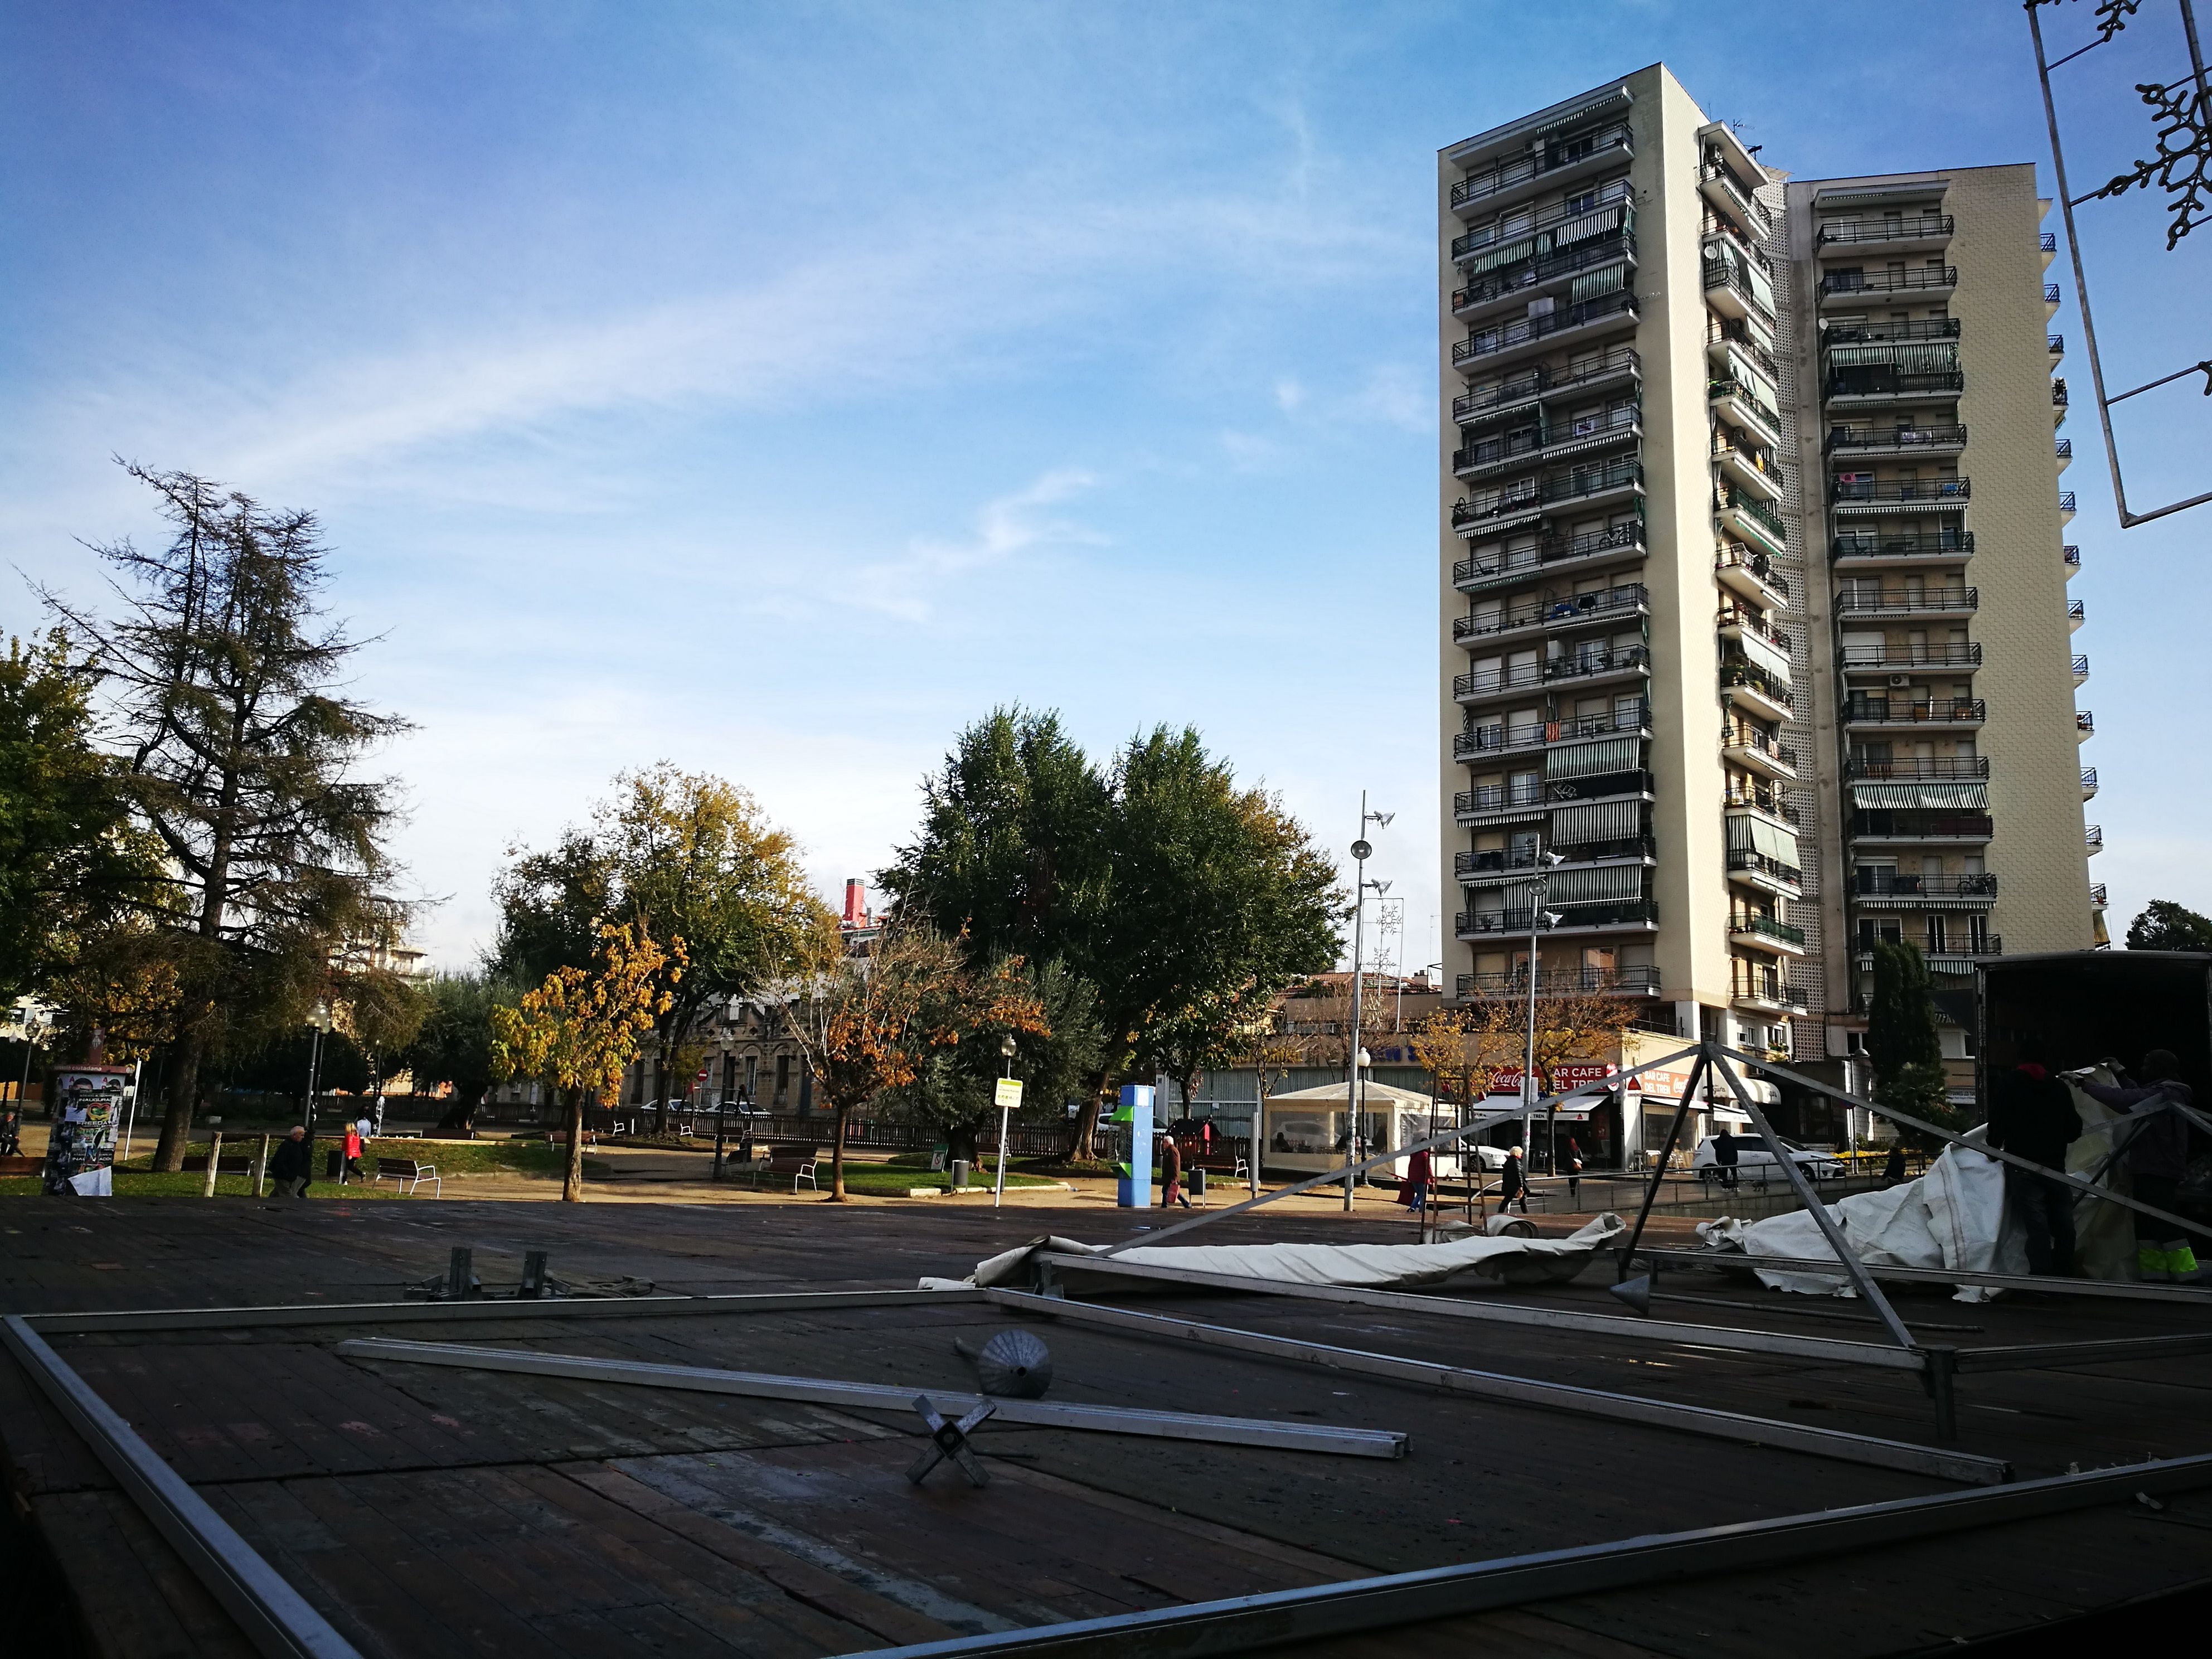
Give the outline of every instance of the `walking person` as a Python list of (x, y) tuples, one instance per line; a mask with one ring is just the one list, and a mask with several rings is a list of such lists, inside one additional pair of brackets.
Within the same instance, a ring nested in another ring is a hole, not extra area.
[[(2063, 1172), (2069, 1146), (2082, 1133), (2080, 1119), (2066, 1085), (2050, 1074), (2039, 1059), (2030, 1058), (1993, 1078), (1986, 1139), (1990, 1146), (2016, 1154), (2052, 1171)], [(2075, 1273), (2075, 1191), (2060, 1179), (2007, 1164), (2003, 1168), (2004, 1193), (2012, 1214), (2022, 1225), (2031, 1274), (2072, 1277)], [(1902, 1167), (1902, 1146), (1893, 1154)]]
[(364, 1142), (360, 1124), (356, 1121), (349, 1121), (345, 1127), (342, 1141), (343, 1153), (339, 1173), (339, 1184), (343, 1185), (349, 1175), (358, 1180), (362, 1176), (361, 1158)]
[(1577, 1139), (1571, 1134), (1568, 1139), (1564, 1161), (1571, 1207), (1579, 1209), (1579, 1177), (1583, 1167), (1583, 1158)]
[(1725, 1189), (1736, 1188), (1738, 1182), (1739, 1150), (1735, 1138), (1724, 1123), (1720, 1126), (1713, 1138), (1714, 1161), (1719, 1173), (1720, 1184)]
[[(2119, 1080), (2113, 1085), (2100, 1085), (2079, 1073), (2069, 1074), (2087, 1096), (2135, 1121), (2115, 1130), (2117, 1142), (2124, 1150), (2134, 1195), (2139, 1201), (2171, 1212), (2185, 1167), (2188, 1124), (2171, 1105), (2194, 1106), (2193, 1091), (2179, 1078), (2179, 1059), (2169, 1050), (2155, 1049), (2144, 1055), (2136, 1082), (2110, 1060), (2104, 1062)], [(2135, 1211), (2138, 1279), (2147, 1282), (2197, 1282), (2202, 1273), (2188, 1237), (2173, 1236), (2170, 1224)]]
[(302, 1199), (312, 1177), (311, 1154), (304, 1125), (295, 1125), (271, 1153), (268, 1171), (275, 1196)]
[(1893, 1143), (1885, 1160), (1882, 1178), (1886, 1186), (1895, 1186), (1902, 1183), (1906, 1178), (1906, 1156), (1903, 1143), (1899, 1140)]
[(1188, 1197), (1181, 1188), (1182, 1160), (1179, 1149), (1173, 1135), (1163, 1135), (1160, 1153), (1160, 1169), (1163, 1185), (1161, 1208), (1170, 1207), (1180, 1202), (1183, 1207), (1191, 1207)]
[(1417, 1218), (1423, 1217), (1435, 1188), (1432, 1157), (1429, 1148), (1421, 1148), (1408, 1157), (1407, 1172), (1400, 1182), (1398, 1201)]
[(1499, 1185), (1501, 1215), (1508, 1212), (1512, 1204), (1518, 1200), (1522, 1215), (1528, 1214), (1528, 1190), (1523, 1163), (1524, 1147), (1515, 1146), (1510, 1149), (1501, 1171)]

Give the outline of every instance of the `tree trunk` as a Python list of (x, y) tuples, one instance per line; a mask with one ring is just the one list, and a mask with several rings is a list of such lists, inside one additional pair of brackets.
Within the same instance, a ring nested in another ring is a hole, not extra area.
[(666, 1093), (669, 1070), (665, 1061), (665, 1040), (657, 1051), (653, 1064), (653, 1072), (654, 1091), (655, 1134), (665, 1135), (667, 1132)]
[(180, 1171), (191, 1124), (204, 1042), (198, 1030), (188, 1030), (180, 1034), (176, 1048), (161, 1129), (154, 1160), (155, 1170), (173, 1173)]
[(1095, 1155), (1096, 1131), (1100, 1117), (1102, 1103), (1109, 1079), (1108, 1074), (1103, 1071), (1091, 1073), (1086, 1079), (1086, 1103), (1073, 1127), (1068, 1145), (1067, 1156), (1071, 1161), (1087, 1161)]
[(841, 1102), (836, 1107), (833, 1135), (832, 1188), (829, 1201), (844, 1202), (847, 1196), (844, 1182), (844, 1159), (846, 1128), (849, 1109)]
[(480, 1087), (471, 1091), (456, 1091), (453, 1102), (434, 1127), (433, 1135), (449, 1133), (459, 1138), (471, 1138), (474, 1112), (481, 1107), (485, 1091)]
[(581, 1090), (568, 1091), (566, 1119), (568, 1136), (562, 1195), (563, 1202), (583, 1202), (582, 1135), (584, 1126), (584, 1097)]
[(976, 1148), (977, 1125), (974, 1121), (941, 1126), (947, 1147), (946, 1159), (948, 1165), (954, 1160), (966, 1160), (973, 1170), (977, 1166)]

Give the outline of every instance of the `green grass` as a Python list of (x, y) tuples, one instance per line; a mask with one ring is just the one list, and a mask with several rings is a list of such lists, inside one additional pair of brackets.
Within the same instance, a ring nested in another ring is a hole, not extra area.
[[(157, 1173), (118, 1168), (114, 1179), (115, 1196), (158, 1196), (199, 1198), (204, 1194), (204, 1173)], [(351, 1183), (342, 1188), (332, 1182), (318, 1180), (310, 1185), (307, 1196), (315, 1199), (372, 1200), (399, 1197), (397, 1188), (388, 1183), (380, 1188)], [(44, 1195), (40, 1176), (0, 1178), (0, 1197)], [(246, 1197), (252, 1195), (249, 1178), (242, 1175), (222, 1175), (217, 1178), (216, 1196)]]
[[(903, 1195), (909, 1188), (927, 1188), (948, 1190), (951, 1177), (948, 1172), (876, 1164), (859, 1164), (848, 1162), (844, 1170), (847, 1191), (868, 1195)], [(1008, 1172), (1006, 1183), (1009, 1188), (1052, 1187), (1060, 1183)], [(992, 1184), (988, 1172), (970, 1172), (970, 1188), (988, 1189)], [(817, 1165), (817, 1177), (826, 1188), (830, 1175), (829, 1160), (824, 1157)]]

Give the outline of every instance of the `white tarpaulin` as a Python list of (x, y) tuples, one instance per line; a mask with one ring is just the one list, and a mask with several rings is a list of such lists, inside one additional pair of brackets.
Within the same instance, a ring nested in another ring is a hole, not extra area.
[[(1852, 1194), (1827, 1209), (1855, 1255), (1869, 1264), (2012, 1274), (2028, 1272), (2023, 1236), (2006, 1213), (2002, 1162), (1970, 1147), (1950, 1146), (1921, 1177), (1884, 1190)], [(1745, 1224), (1726, 1217), (1698, 1227), (1709, 1243), (1751, 1254), (1814, 1260), (1836, 1258), (1813, 1215), (1800, 1210)], [(1848, 1279), (1817, 1273), (1759, 1271), (1757, 1277), (1769, 1287), (1808, 1294), (1856, 1295)], [(1988, 1300), (1997, 1293), (1985, 1287), (1960, 1287), (1955, 1300)], [(1978, 1127), (1965, 1137), (1972, 1141), (1982, 1134)]]
[[(1436, 1284), (1468, 1271), (1509, 1284), (1565, 1281), (1577, 1276), (1595, 1250), (1610, 1243), (1626, 1227), (1619, 1216), (1607, 1212), (1565, 1239), (1474, 1236), (1443, 1243), (1394, 1245), (1269, 1244), (1133, 1248), (1117, 1252), (1114, 1260), (1128, 1264), (1311, 1285), (1394, 1289)], [(1027, 1260), (1039, 1250), (1073, 1255), (1103, 1255), (1106, 1248), (1049, 1236), (982, 1261), (966, 1280), (923, 1278), (919, 1288), (942, 1289), (1027, 1285)], [(1132, 1281), (1062, 1268), (1059, 1276), (1073, 1288), (1131, 1288)]]

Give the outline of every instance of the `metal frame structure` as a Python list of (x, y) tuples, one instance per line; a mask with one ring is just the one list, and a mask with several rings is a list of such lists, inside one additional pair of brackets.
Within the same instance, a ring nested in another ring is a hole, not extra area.
[[(2074, 1297), (2162, 1302), (2173, 1305), (2212, 1307), (2212, 1291), (2185, 1286), (2120, 1281), (2071, 1279), (1943, 1269), (1877, 1265), (1867, 1268), (1872, 1278), (1890, 1282), (1971, 1285)], [(1637, 1251), (1638, 1258), (1655, 1267), (1679, 1267), (1740, 1272), (1751, 1269), (1836, 1274), (1838, 1264), (1832, 1261), (1756, 1255), (1717, 1250), (1644, 1247)]]
[[(2118, 394), (2107, 395), (2074, 210), (2078, 204), (2124, 190), (2124, 178), (2077, 197), (2071, 191), (2050, 79), (2052, 70), (2110, 41), (2125, 27), (2126, 15), (2136, 10), (2141, 0), (2124, 0), (2102, 6), (2099, 38), (2054, 62), (2047, 59), (2040, 25), (2040, 8), (2053, 0), (2027, 0), (2026, 3), (2074, 278), (2101, 428), (2121, 527), (2133, 527), (2212, 501), (2212, 489), (2139, 514), (2130, 509), (2111, 415), (2111, 405), (2199, 372), (2207, 375), (2207, 393), (2212, 396), (2212, 357)], [(2197, 130), (2191, 149), (2160, 152), (2168, 162), (2195, 154), (2201, 170), (2212, 149), (2212, 137), (2202, 126), (2212, 115), (2212, 89), (2194, 16), (2193, 0), (2177, 0), (2193, 73), (2161, 91), (2169, 94), (2194, 82)], [(2143, 163), (2136, 169), (2143, 183), (2160, 163)]]

